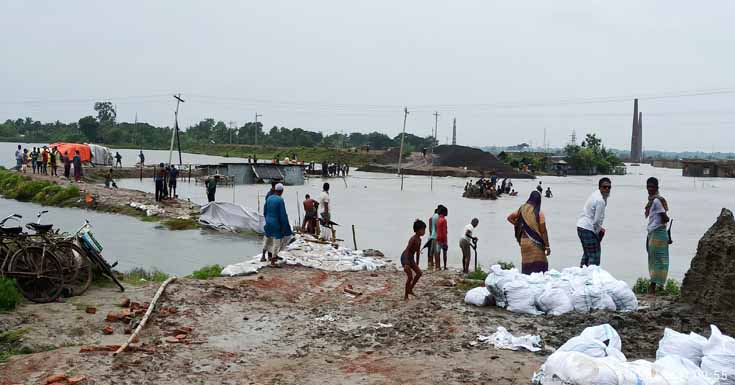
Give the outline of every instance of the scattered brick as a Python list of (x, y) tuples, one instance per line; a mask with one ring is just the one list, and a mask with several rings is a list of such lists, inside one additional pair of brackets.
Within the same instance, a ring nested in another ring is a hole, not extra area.
[(87, 380), (87, 377), (82, 375), (81, 376), (69, 377), (67, 380), (68, 384), (71, 385), (75, 385)]
[(131, 300), (128, 298), (123, 298), (120, 302), (120, 306), (124, 308), (127, 308), (131, 306)]
[(107, 325), (109, 326), (105, 326), (102, 330), (103, 334), (108, 335), (113, 334), (113, 330), (111, 326)]
[(46, 378), (45, 382), (46, 384), (50, 384), (58, 382), (63, 382), (67, 380), (67, 376), (63, 374), (56, 374)]
[(96, 307), (88, 306), (85, 311), (89, 314), (95, 314), (97, 310)]
[(165, 342), (170, 343), (179, 343), (182, 342), (178, 339), (174, 337), (167, 337), (165, 340)]
[(179, 334), (175, 336), (176, 339), (181, 340), (188, 338), (186, 334)]
[(111, 322), (116, 322), (120, 320), (120, 314), (113, 312), (109, 312), (106, 317), (106, 321)]

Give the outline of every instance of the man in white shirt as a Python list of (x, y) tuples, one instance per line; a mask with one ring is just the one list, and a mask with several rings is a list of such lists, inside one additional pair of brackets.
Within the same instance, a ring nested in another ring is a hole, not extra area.
[(326, 240), (331, 240), (336, 238), (335, 231), (333, 227), (330, 223), (332, 210), (331, 209), (331, 201), (329, 193), (330, 186), (329, 183), (323, 183), (323, 191), (320, 196), (319, 206), (323, 209), (321, 214), (324, 226), (330, 230), (329, 232), (324, 232), (323, 237)]
[(583, 248), (583, 255), (581, 259), (580, 267), (591, 265), (600, 265), (601, 251), (601, 241), (605, 233), (603, 226), (606, 204), (611, 191), (611, 180), (606, 177), (599, 179), (598, 186), (598, 190), (592, 193), (584, 205), (582, 213), (579, 215), (577, 223), (577, 232)]
[(474, 229), (478, 226), (479, 222), (478, 218), (473, 218), (470, 224), (469, 224), (464, 227), (462, 236), (460, 239), (459, 245), (462, 252), (463, 260), (463, 273), (468, 274), (469, 272), (469, 266), (471, 258), (471, 254), (470, 250), (472, 242), (477, 242), (478, 238), (473, 235)]

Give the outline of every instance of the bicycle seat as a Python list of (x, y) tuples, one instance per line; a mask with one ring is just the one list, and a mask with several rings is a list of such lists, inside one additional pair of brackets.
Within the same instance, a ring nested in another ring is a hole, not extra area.
[(39, 233), (43, 233), (52, 230), (53, 226), (52, 224), (47, 225), (43, 225), (34, 223), (28, 223), (26, 226), (30, 229), (31, 229)]
[(0, 227), (0, 234), (7, 235), (18, 235), (22, 233), (22, 227), (10, 227), (6, 228), (4, 227)]

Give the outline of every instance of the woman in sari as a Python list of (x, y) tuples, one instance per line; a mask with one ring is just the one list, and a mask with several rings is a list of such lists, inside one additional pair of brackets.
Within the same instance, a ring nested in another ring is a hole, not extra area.
[(530, 196), (527, 202), (520, 207), (519, 210), (510, 214), (507, 219), (516, 229), (516, 238), (520, 245), (522, 258), (522, 274), (530, 274), (536, 272), (544, 272), (548, 270), (548, 261), (547, 257), (551, 254), (544, 214), (541, 210), (541, 194), (537, 191), (533, 191)]

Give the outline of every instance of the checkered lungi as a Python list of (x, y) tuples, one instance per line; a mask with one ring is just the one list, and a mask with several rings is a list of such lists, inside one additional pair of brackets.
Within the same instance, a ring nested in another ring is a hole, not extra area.
[(578, 227), (577, 232), (583, 248), (583, 257), (582, 255), (580, 266), (595, 265), (600, 265), (601, 253), (601, 249), (600, 240), (597, 234), (592, 231)]

